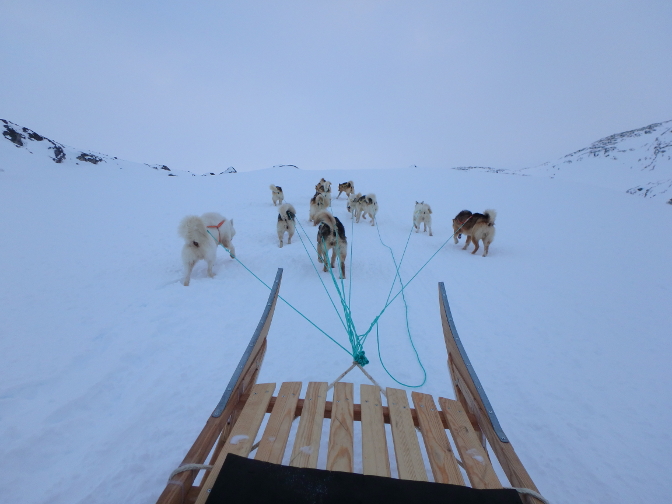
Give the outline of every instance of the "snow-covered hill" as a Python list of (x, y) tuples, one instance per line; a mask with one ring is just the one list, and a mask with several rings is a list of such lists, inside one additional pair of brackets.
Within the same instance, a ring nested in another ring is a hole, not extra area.
[[(2, 138), (9, 142), (26, 153), (32, 154), (37, 158), (34, 162), (40, 163), (42, 159), (49, 159), (55, 163), (68, 166), (81, 165), (97, 165), (102, 164), (112, 167), (131, 170), (151, 168), (160, 173), (164, 173), (170, 176), (186, 175), (191, 176), (197, 176), (189, 171), (174, 171), (164, 164), (145, 164), (127, 161), (101, 153), (80, 150), (64, 145), (39, 134), (28, 128), (16, 124), (4, 119), (0, 119), (0, 126), (2, 126)], [(237, 172), (232, 166), (218, 174), (231, 173)], [(215, 175), (215, 173), (208, 173), (207, 175)]]
[(541, 175), (563, 180), (570, 180), (618, 190), (672, 204), (672, 121), (665, 121), (637, 129), (608, 136), (595, 142), (589, 146), (567, 155), (554, 162), (548, 162), (536, 167), (518, 170), (519, 173)]
[[(55, 145), (33, 139), (33, 156), (11, 141), (0, 141), (0, 356), (0, 494), (4, 503), (153, 503), (213, 410), (263, 310), (269, 290), (220, 249), (213, 279), (207, 277), (203, 262), (195, 267), (190, 287), (182, 287), (181, 243), (176, 230), (182, 216), (216, 210), (235, 220), (237, 258), (268, 283), (279, 267), (284, 268), (281, 294), (344, 346), (348, 339), (311, 263), (315, 229), (307, 221), (309, 200), (320, 176), (335, 183), (353, 179), (358, 190), (378, 194), (378, 228), (349, 220), (344, 199), (333, 199), (333, 213), (343, 221), (350, 245), (347, 268), (354, 321), (360, 334), (380, 312), (395, 277), (394, 265), (380, 238), (400, 256), (410, 235), (400, 274), (407, 281), (435, 252), (439, 252), (407, 288), (408, 324), (428, 379), (419, 391), (453, 398), (439, 314), (437, 282), (445, 282), (457, 328), (505, 431), (541, 492), (555, 504), (664, 502), (672, 492), (668, 470), (672, 465), (672, 393), (670, 386), (672, 307), (672, 212), (660, 212), (657, 202), (557, 177), (505, 176), (486, 170), (447, 170), (416, 167), (399, 170), (306, 171), (287, 166), (221, 177), (162, 177), (153, 169), (120, 169), (111, 163), (74, 163), (69, 154), (56, 170), (52, 157), (38, 155), (35, 145)], [(282, 303), (277, 304), (260, 381), (331, 381), (349, 366), (352, 358)], [(380, 352), (386, 367), (401, 382), (419, 385), (424, 377), (408, 339), (404, 306), (400, 295), (380, 319)], [(497, 233), (487, 258), (471, 255), (452, 242), (451, 217), (463, 209), (497, 209)], [(297, 236), (291, 245), (277, 247), (277, 207), (272, 206), (269, 183), (281, 185), (308, 235), (305, 249)], [(434, 237), (410, 232), (415, 200), (432, 204)], [(374, 331), (364, 347), (371, 362), (366, 369), (385, 386), (398, 386), (381, 365)], [(362, 374), (352, 373), (347, 379), (366, 384)], [(319, 273), (333, 294), (328, 275)], [(325, 467), (324, 446), (318, 466)], [(643, 238), (632, 239), (633, 228)]]

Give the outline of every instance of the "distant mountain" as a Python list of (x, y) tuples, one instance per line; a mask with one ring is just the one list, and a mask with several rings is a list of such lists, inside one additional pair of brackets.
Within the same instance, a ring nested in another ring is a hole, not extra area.
[(515, 170), (516, 174), (547, 175), (553, 178), (577, 181), (618, 190), (672, 204), (672, 120), (632, 130), (611, 135), (595, 142), (589, 146), (567, 155), (554, 162), (548, 162), (535, 167)]
[[(0, 119), (0, 127), (2, 127), (2, 138), (31, 154), (48, 157), (56, 164), (74, 164), (78, 165), (87, 164), (96, 165), (103, 163), (121, 168), (129, 168), (148, 167), (170, 176), (198, 176), (188, 171), (175, 171), (163, 164), (153, 164), (139, 163), (122, 160), (108, 155), (81, 150), (66, 146), (37, 133), (30, 129), (16, 124), (4, 119)], [(218, 174), (231, 173), (236, 173), (235, 168), (231, 167), (224, 171)], [(215, 175), (215, 173), (209, 173), (202, 176)]]

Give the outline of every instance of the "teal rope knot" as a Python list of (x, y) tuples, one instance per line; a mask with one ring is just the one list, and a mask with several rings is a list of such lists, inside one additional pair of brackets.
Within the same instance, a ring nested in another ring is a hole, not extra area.
[(354, 355), (354, 362), (363, 367), (364, 366), (369, 363), (369, 361), (366, 357), (364, 351), (362, 350)]

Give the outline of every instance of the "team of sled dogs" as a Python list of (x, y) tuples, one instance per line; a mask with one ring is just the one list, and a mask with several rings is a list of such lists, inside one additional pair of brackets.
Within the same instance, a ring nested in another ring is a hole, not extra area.
[[(232, 242), (235, 232), (232, 219), (228, 219), (217, 213), (211, 212), (198, 216), (190, 215), (181, 220), (177, 233), (184, 239), (182, 254), (184, 269), (183, 285), (188, 286), (194, 265), (200, 260), (206, 260), (208, 276), (212, 277), (217, 247), (221, 244), (229, 253), (231, 258), (235, 258), (235, 249)], [(309, 218), (318, 229), (317, 236), (317, 249), (318, 261), (324, 264), (323, 272), (327, 272), (327, 262), (334, 269), (337, 254), (340, 262), (340, 277), (345, 279), (345, 261), (347, 253), (347, 239), (344, 226), (328, 209), (331, 205), (331, 183), (323, 178), (315, 185), (315, 195), (310, 199)], [(467, 249), (470, 243), (474, 244), (473, 255), (479, 248), (479, 242), (483, 242), (483, 257), (487, 256), (490, 244), (494, 240), (496, 212), (490, 209), (480, 213), (473, 213), (467, 210), (460, 211), (453, 220), (454, 240), (456, 245), (463, 234), (467, 237), (463, 250)], [(374, 226), (378, 208), (376, 195), (372, 193), (365, 194), (355, 193), (353, 181), (338, 184), (338, 199), (343, 192), (347, 197), (347, 209), (357, 224), (368, 215), (372, 226)], [(288, 235), (287, 244), (290, 244), (296, 228), (296, 209), (289, 203), (285, 203), (282, 187), (270, 184), (273, 206), (279, 205), (277, 223), (278, 247), (283, 248), (284, 234)], [(432, 236), (432, 209), (428, 203), (416, 201), (413, 217), (413, 225), (417, 234), (422, 224), (423, 230)], [(331, 260), (327, 257), (330, 249), (332, 251)]]

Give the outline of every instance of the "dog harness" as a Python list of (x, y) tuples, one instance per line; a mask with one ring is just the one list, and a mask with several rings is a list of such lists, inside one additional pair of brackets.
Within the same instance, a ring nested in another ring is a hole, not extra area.
[(221, 243), (221, 239), (220, 228), (222, 225), (226, 220), (227, 219), (225, 219), (220, 222), (220, 223), (216, 225), (210, 225), (205, 227), (209, 228), (213, 228), (212, 229), (216, 228), (218, 231), (218, 243)]

